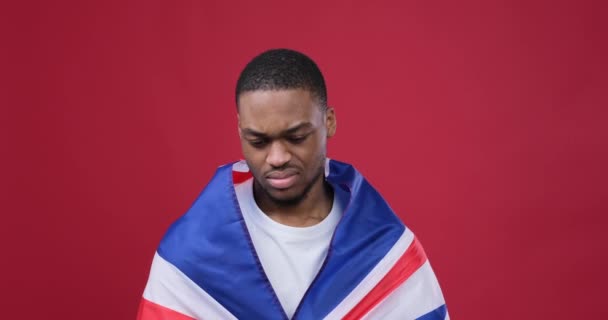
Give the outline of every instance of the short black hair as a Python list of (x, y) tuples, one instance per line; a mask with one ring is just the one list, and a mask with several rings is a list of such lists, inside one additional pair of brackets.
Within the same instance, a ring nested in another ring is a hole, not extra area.
[(238, 111), (238, 100), (240, 95), (245, 92), (260, 90), (303, 89), (308, 90), (318, 101), (324, 111), (327, 107), (327, 95), (325, 82), (322, 73), (314, 61), (304, 54), (290, 49), (271, 49), (260, 54), (252, 59), (245, 67), (241, 73), (237, 82), (235, 97)]

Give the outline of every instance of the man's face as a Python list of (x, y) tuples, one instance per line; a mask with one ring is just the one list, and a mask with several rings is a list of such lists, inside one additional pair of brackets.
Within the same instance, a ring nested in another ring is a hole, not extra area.
[(326, 140), (335, 133), (336, 122), (333, 109), (322, 110), (314, 96), (306, 89), (286, 89), (284, 90), (261, 90), (242, 93), (239, 97), (239, 131), (243, 154), (259, 188), (272, 200), (279, 204), (297, 203), (304, 198), (314, 185), (322, 184), (326, 153)]

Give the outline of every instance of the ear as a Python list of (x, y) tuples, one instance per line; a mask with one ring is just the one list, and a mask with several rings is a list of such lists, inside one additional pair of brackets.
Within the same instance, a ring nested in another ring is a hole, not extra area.
[(242, 132), (240, 122), (240, 116), (237, 112), (237, 125), (239, 137), (242, 138)]
[(325, 113), (325, 122), (327, 133), (327, 138), (331, 137), (335, 134), (337, 125), (336, 117), (334, 108), (328, 107)]

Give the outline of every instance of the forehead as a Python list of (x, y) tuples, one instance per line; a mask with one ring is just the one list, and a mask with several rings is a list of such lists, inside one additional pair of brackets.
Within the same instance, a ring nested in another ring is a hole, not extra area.
[(284, 130), (304, 122), (309, 122), (314, 125), (317, 125), (321, 114), (321, 110), (316, 99), (311, 94), (308, 90), (302, 89), (285, 89), (283, 90), (260, 90), (245, 92), (239, 96), (239, 123), (241, 128), (249, 128), (258, 131), (271, 133), (277, 131)]

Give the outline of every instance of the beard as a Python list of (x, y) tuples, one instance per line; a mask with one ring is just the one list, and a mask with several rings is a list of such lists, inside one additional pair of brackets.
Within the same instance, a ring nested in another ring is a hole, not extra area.
[(319, 167), (317, 171), (311, 180), (307, 182), (302, 191), (299, 193), (290, 197), (280, 198), (273, 195), (271, 191), (265, 188), (263, 184), (259, 183), (257, 179), (254, 179), (254, 191), (258, 190), (265, 194), (263, 195), (272, 202), (279, 207), (291, 207), (295, 206), (299, 204), (309, 195), (310, 191), (317, 181), (324, 178), (325, 166), (325, 157), (322, 157)]

